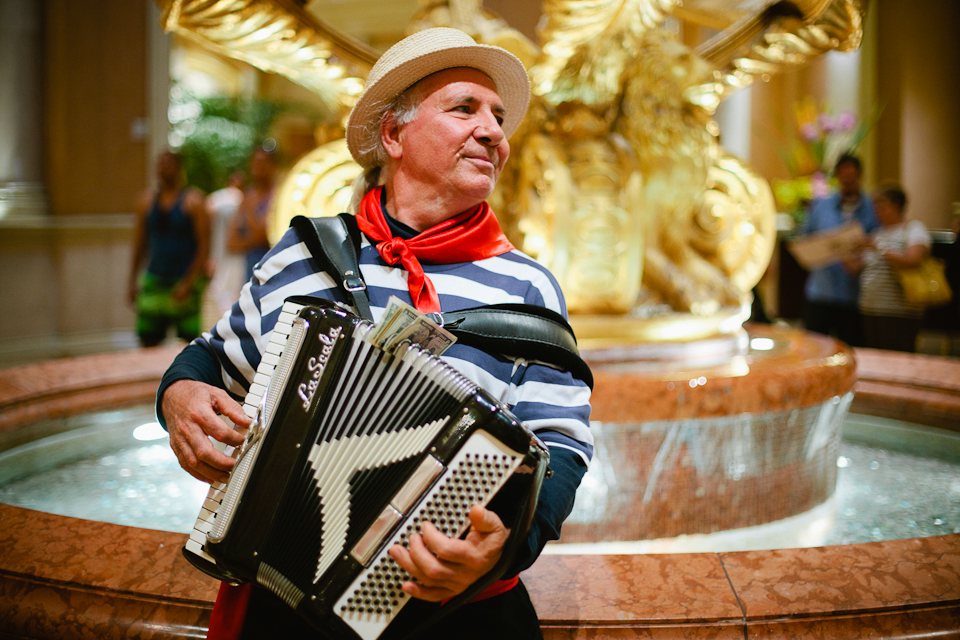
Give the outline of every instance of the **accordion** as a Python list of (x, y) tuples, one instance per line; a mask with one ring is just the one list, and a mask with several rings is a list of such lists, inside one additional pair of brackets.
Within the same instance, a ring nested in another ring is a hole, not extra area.
[(377, 639), (401, 616), (407, 620), (393, 628), (427, 624), (416, 608), (424, 605), (401, 590), (402, 582), (412, 579), (386, 551), (394, 544), (406, 545), (423, 521), (431, 522), (448, 536), (457, 537), (468, 531), (470, 506), (481, 503), (497, 513), (511, 532), (496, 568), (443, 608), (445, 613), (473, 597), (500, 576), (527, 535), (549, 459), (547, 448), (500, 403), (438, 357), (407, 341), (387, 352), (370, 341), (375, 325), (317, 298), (299, 297), (287, 299), (243, 407), (253, 419), (242, 446), (230, 453), (237, 459), (227, 483), (212, 486), (183, 553), (189, 561), (210, 575), (229, 582), (256, 582), (273, 592), (322, 634), (332, 638)]

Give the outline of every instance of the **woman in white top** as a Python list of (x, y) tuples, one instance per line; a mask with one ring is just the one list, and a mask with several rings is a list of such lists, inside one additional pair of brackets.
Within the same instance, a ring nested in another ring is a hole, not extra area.
[(918, 220), (904, 221), (904, 215), (907, 199), (903, 189), (897, 185), (887, 185), (878, 190), (874, 197), (874, 206), (880, 227), (872, 233), (862, 256), (862, 270), (860, 278), (859, 308), (862, 316), (865, 343), (867, 347), (914, 352), (924, 310), (922, 306), (907, 303), (894, 269), (916, 267), (930, 251), (931, 238), (924, 224)]

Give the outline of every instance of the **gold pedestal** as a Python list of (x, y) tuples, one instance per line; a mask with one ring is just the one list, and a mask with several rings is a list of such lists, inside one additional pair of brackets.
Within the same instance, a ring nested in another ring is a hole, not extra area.
[(569, 318), (581, 349), (602, 349), (633, 344), (643, 344), (657, 342), (685, 342), (735, 334), (750, 317), (750, 305), (726, 307), (709, 316), (699, 316), (688, 313), (669, 313), (646, 318), (642, 318), (631, 315), (600, 315), (572, 314)]

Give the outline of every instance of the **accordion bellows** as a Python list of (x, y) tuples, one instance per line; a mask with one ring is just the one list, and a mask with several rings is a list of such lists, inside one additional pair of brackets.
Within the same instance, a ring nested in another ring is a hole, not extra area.
[(418, 604), (399, 588), (410, 577), (386, 552), (393, 544), (405, 545), (423, 521), (430, 521), (451, 538), (463, 535), (469, 526), (468, 512), (475, 503), (495, 510), (512, 531), (497, 567), (465, 593), (443, 607), (445, 614), (498, 578), (527, 534), (549, 458), (545, 446), (501, 404), (441, 359), (407, 342), (388, 352), (368, 341), (374, 325), (317, 298), (290, 298), (285, 305), (244, 406), (255, 419), (235, 456), (238, 461), (226, 484), (212, 487), (184, 553), (191, 562), (211, 575), (232, 582), (256, 582), (274, 592), (316, 629), (331, 638), (379, 638), (406, 608), (406, 621), (397, 625), (429, 625), (430, 618), (411, 614)]

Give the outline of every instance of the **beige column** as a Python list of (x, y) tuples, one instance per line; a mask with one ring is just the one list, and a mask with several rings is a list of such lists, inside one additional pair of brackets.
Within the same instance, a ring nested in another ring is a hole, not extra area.
[(45, 190), (42, 180), (42, 40), (41, 35), (43, 3), (32, 0), (0, 0), (0, 218), (40, 215), (46, 212)]
[(721, 145), (729, 152), (745, 161), (749, 162), (751, 158), (752, 112), (752, 87), (746, 87), (738, 90), (724, 100), (719, 106), (715, 115), (715, 119), (720, 129)]
[(146, 57), (147, 67), (146, 80), (147, 114), (145, 120), (147, 124), (145, 133), (148, 143), (145, 184), (153, 185), (155, 177), (155, 160), (161, 152), (168, 147), (169, 122), (168, 115), (171, 76), (170, 71), (170, 53), (172, 36), (163, 32), (160, 26), (161, 11), (157, 4), (149, 0), (145, 0), (146, 8), (146, 41), (147, 53)]

